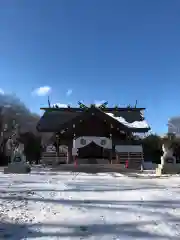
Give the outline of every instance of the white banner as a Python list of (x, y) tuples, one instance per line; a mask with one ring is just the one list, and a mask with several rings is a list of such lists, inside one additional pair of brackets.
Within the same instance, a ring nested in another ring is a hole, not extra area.
[(85, 146), (86, 146), (92, 142), (93, 142), (97, 145), (104, 148), (111, 149), (112, 147), (112, 140), (105, 137), (88, 136), (86, 136), (82, 137), (84, 136), (77, 138), (75, 141), (75, 147), (77, 148), (81, 148)]

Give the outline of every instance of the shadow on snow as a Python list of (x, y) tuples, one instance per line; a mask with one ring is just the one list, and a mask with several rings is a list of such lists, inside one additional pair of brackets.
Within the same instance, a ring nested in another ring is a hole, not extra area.
[[(52, 237), (72, 237), (70, 238), (79, 237), (81, 240), (81, 237), (87, 237), (92, 235), (99, 237), (106, 235), (106, 236), (110, 235), (116, 237), (122, 237), (125, 239), (131, 236), (137, 239), (168, 239), (170, 240), (173, 237), (167, 237), (162, 232), (162, 235), (148, 232), (149, 231), (142, 230), (142, 227), (151, 223), (150, 221), (145, 222), (141, 223), (136, 221), (137, 222), (132, 222), (116, 224), (89, 224), (85, 226), (79, 226), (75, 224), (53, 224), (49, 223), (45, 224), (22, 224), (0, 223), (0, 228), (1, 232), (4, 230), (3, 234), (0, 233), (0, 237), (3, 237), (3, 239), (7, 239), (18, 240), (23, 239), (29, 237), (29, 238)], [(175, 240), (179, 240), (178, 236), (173, 238)], [(45, 231), (40, 231), (40, 229), (45, 229)], [(8, 232), (5, 230), (8, 229)]]

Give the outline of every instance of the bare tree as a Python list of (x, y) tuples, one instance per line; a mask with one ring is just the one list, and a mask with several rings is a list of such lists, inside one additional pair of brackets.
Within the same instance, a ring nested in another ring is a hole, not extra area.
[(36, 129), (36, 125), (40, 117), (38, 115), (31, 112), (29, 110), (24, 104), (24, 103), (19, 100), (15, 95), (0, 95), (0, 148), (1, 159), (5, 151), (5, 145), (8, 138), (13, 135), (17, 133), (17, 129), (19, 133), (31, 132), (36, 135), (37, 133)]

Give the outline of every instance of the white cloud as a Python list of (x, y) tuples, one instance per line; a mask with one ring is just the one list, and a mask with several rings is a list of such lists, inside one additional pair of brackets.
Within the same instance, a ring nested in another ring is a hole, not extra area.
[(52, 105), (54, 106), (56, 105), (60, 108), (67, 108), (67, 105), (69, 104), (57, 103), (55, 104)]
[(101, 100), (99, 101), (97, 100), (94, 102), (97, 107), (106, 102), (105, 100)]
[(72, 93), (72, 89), (68, 89), (66, 93), (67, 96), (70, 96)]
[(32, 92), (34, 96), (35, 95), (40, 96), (45, 96), (51, 92), (51, 87), (47, 86), (42, 86), (44, 87), (40, 87), (36, 89)]
[(4, 95), (4, 93), (3, 89), (0, 88), (0, 95)]

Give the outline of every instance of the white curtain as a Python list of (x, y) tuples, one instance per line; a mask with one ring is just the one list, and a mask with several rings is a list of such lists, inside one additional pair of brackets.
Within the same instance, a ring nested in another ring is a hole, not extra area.
[(104, 148), (111, 149), (112, 147), (112, 140), (105, 137), (88, 136), (87, 136), (83, 136), (85, 137), (80, 137), (75, 140), (75, 148), (81, 148), (85, 146), (86, 146), (92, 142), (93, 142), (97, 145)]
[(95, 137), (93, 140), (93, 142), (99, 146), (107, 149), (111, 149), (112, 147), (112, 140), (105, 137)]
[(81, 148), (84, 147), (88, 145), (92, 142), (88, 137), (80, 137), (76, 139), (75, 142), (75, 146), (73, 147), (77, 148)]

